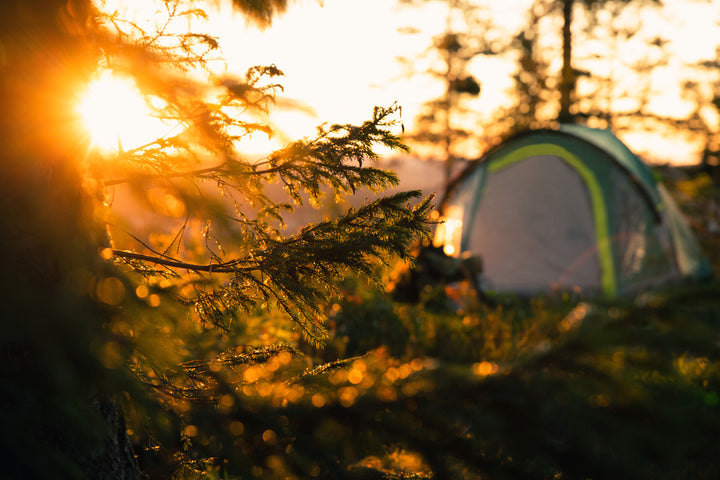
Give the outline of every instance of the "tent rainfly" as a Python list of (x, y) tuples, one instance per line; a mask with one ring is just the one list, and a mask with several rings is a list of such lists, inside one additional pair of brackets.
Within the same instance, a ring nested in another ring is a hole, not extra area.
[(609, 131), (574, 125), (562, 125), (556, 130), (529, 131), (512, 138), (490, 152), (463, 172), (449, 190), (444, 206), (446, 220), (436, 231), (435, 244), (452, 256), (478, 256), (481, 260), (480, 287), (487, 291), (532, 294), (562, 290), (579, 290), (584, 294), (608, 297), (625, 296), (685, 278), (701, 279), (713, 273), (683, 215), (663, 186), (656, 181), (650, 169)]

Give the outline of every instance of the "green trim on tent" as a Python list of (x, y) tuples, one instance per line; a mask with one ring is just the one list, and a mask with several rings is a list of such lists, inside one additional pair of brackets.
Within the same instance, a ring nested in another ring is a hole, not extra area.
[(609, 130), (590, 128), (582, 125), (570, 124), (564, 124), (559, 127), (558, 131), (583, 140), (602, 150), (632, 175), (659, 213), (664, 209), (663, 199), (657, 187), (657, 183), (651, 169), (643, 162), (621, 141)]
[(505, 168), (517, 162), (533, 157), (544, 155), (550, 155), (561, 159), (577, 171), (587, 186), (593, 209), (599, 260), (601, 268), (601, 282), (604, 295), (614, 299), (617, 295), (617, 280), (615, 272), (615, 265), (612, 246), (610, 239), (610, 229), (605, 199), (600, 184), (591, 170), (587, 168), (581, 160), (564, 148), (554, 144), (542, 143), (521, 147), (495, 159), (490, 160), (487, 167), (491, 173)]

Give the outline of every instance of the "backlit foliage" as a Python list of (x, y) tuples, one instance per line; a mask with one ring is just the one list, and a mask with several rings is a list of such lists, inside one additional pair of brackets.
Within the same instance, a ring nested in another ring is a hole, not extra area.
[[(99, 181), (108, 188), (130, 185), (161, 216), (178, 220), (168, 223), (169, 243), (159, 244), (131, 232), (133, 250), (116, 248), (111, 252), (118, 260), (148, 276), (161, 275), (171, 285), (183, 285), (177, 292), (182, 302), (193, 304), (196, 317), (202, 323), (228, 330), (235, 310), (249, 311), (257, 302), (276, 305), (292, 317), (313, 343), (326, 337), (320, 303), (346, 271), (370, 273), (372, 262), (386, 254), (403, 256), (413, 239), (428, 227), (429, 200), (409, 209), (406, 205), (418, 192), (401, 193), (367, 203), (339, 218), (311, 225), (294, 234), (283, 233), (283, 217), (307, 201), (319, 205), (325, 194), (351, 194), (362, 188), (375, 193), (398, 183), (395, 174), (367, 165), (377, 159), (376, 146), (405, 149), (393, 132), (395, 107), (375, 108), (372, 119), (361, 125), (320, 125), (316, 137), (298, 140), (260, 160), (248, 160), (242, 155), (243, 140), (257, 134), (273, 135), (271, 128), (260, 120), (274, 102), (282, 72), (275, 66), (251, 66), (243, 77), (218, 76), (211, 72), (209, 62), (219, 55), (218, 41), (208, 34), (176, 31), (176, 22), (206, 16), (202, 10), (188, 8), (179, 1), (166, 1), (149, 30), (136, 22), (124, 20), (115, 12), (99, 16), (102, 24), (122, 48), (108, 49), (101, 62), (104, 68), (122, 72), (132, 71), (156, 117), (171, 126), (170, 133), (128, 150), (105, 153)], [(287, 199), (269, 198), (264, 189), (268, 183), (282, 183)], [(189, 80), (186, 72), (204, 75), (205, 82)], [(258, 6), (243, 3), (242, 8), (252, 11)], [(191, 248), (190, 244), (203, 244), (205, 249)]]
[[(128, 314), (114, 319), (110, 327), (119, 337), (98, 346), (98, 354), (107, 369), (128, 366), (164, 411), (150, 426), (144, 419), (146, 406), (126, 404), (132, 439), (140, 445), (163, 444), (159, 452), (150, 448), (140, 452), (141, 465), (148, 471), (168, 469), (192, 476), (217, 465), (234, 443), (247, 457), (228, 470), (255, 474), (268, 468), (276, 472), (299, 469), (266, 452), (290, 445), (282, 418), (257, 416), (255, 409), (302, 407), (311, 410), (333, 402), (348, 407), (376, 384), (356, 360), (346, 379), (331, 375), (329, 387), (309, 389), (331, 366), (313, 367), (313, 360), (300, 352), (299, 345), (321, 346), (328, 338), (326, 301), (340, 293), (340, 280), (350, 272), (377, 280), (376, 263), (407, 257), (409, 244), (429, 233), (430, 198), (411, 204), (420, 192), (402, 192), (379, 198), (376, 194), (398, 183), (394, 173), (373, 167), (378, 146), (406, 150), (395, 134), (397, 106), (374, 108), (371, 119), (360, 125), (320, 125), (314, 137), (297, 140), (264, 158), (250, 159), (243, 154), (243, 143), (253, 136), (274, 134), (264, 117), (273, 106), (283, 73), (276, 65), (250, 67), (243, 77), (214, 74), (213, 65), (221, 61), (218, 40), (208, 34), (177, 30), (178, 23), (194, 27), (206, 14), (179, 1), (164, 1), (151, 23), (125, 19), (116, 11), (98, 14), (104, 44), (99, 69), (133, 78), (153, 116), (167, 126), (162, 135), (136, 146), (118, 142), (117, 149), (96, 151), (88, 158), (88, 170), (104, 191), (110, 207), (106, 213), (110, 241), (101, 252), (102, 258), (116, 265), (125, 277), (98, 280), (97, 299)], [(305, 202), (320, 207), (328, 194), (338, 198), (363, 192), (376, 197), (337, 216), (287, 232), (283, 220)], [(285, 4), (240, 2), (240, 9), (264, 23)], [(243, 433), (258, 430), (263, 448), (252, 455), (238, 443)], [(131, 221), (135, 214), (150, 219), (151, 229)], [(223, 426), (208, 427), (207, 422), (219, 414)], [(252, 337), (254, 317), (263, 333)], [(390, 387), (381, 389), (383, 398), (394, 396)], [(180, 441), (181, 449), (171, 456), (173, 441)], [(349, 361), (341, 361), (337, 366), (342, 373)], [(217, 440), (227, 433), (235, 440)], [(257, 465), (257, 454), (266, 459)]]

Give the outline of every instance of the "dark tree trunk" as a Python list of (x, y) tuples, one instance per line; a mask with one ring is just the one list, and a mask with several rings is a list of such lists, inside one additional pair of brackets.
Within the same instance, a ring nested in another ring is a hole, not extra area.
[(104, 368), (93, 346), (110, 338), (103, 326), (111, 316), (96, 300), (89, 281), (79, 290), (77, 278), (107, 275), (109, 267), (98, 257), (98, 249), (105, 242), (104, 227), (94, 213), (100, 193), (84, 186), (82, 133), (78, 129), (73, 102), (96, 65), (96, 47), (83, 39), (83, 29), (93, 29), (90, 0), (0, 1), (0, 151), (0, 289), (4, 297), (0, 309), (4, 332), (0, 336), (0, 422), (4, 430), (0, 445), (3, 452), (3, 473), (15, 478), (73, 478), (135, 480), (143, 478), (127, 437), (122, 410), (110, 393), (94, 396), (92, 392), (113, 392), (121, 375)]
[(562, 123), (571, 123), (573, 120), (573, 116), (570, 111), (575, 85), (575, 80), (572, 67), (572, 38), (571, 29), (574, 0), (562, 0), (563, 25), (562, 28), (562, 56), (563, 60), (560, 85), (560, 110), (558, 120)]
[(86, 479), (91, 480), (144, 480), (145, 476), (141, 472), (132, 447), (127, 436), (125, 421), (122, 409), (116, 400), (111, 396), (103, 395), (98, 398), (95, 403), (108, 428), (103, 447), (95, 453), (91, 453), (79, 459)]

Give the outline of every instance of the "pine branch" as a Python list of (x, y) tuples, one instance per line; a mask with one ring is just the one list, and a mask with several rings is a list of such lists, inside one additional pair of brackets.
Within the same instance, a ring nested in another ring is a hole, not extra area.
[[(338, 280), (349, 270), (375, 280), (374, 264), (390, 255), (407, 258), (411, 243), (419, 237), (428, 237), (431, 223), (429, 217), (433, 197), (428, 197), (411, 209), (406, 204), (409, 200), (419, 197), (420, 191), (402, 192), (370, 202), (356, 210), (352, 209), (340, 218), (306, 226), (298, 234), (283, 238), (263, 237), (245, 257), (215, 263), (201, 264), (176, 259), (163, 255), (152, 255), (115, 249), (112, 253), (117, 257), (191, 272), (230, 275), (232, 281), (221, 287), (200, 293), (193, 301), (200, 320), (226, 330), (231, 311), (241, 308), (246, 310), (259, 301), (266, 302), (271, 299), (294, 320), (309, 341), (322, 343), (327, 336), (321, 304), (328, 295), (338, 291)], [(258, 298), (252, 292), (261, 293)]]
[(138, 260), (171, 268), (176, 268), (196, 272), (219, 273), (237, 273), (248, 270), (247, 268), (240, 268), (236, 261), (213, 264), (197, 264), (176, 260), (163, 256), (141, 254), (139, 253), (122, 250), (112, 249), (113, 255), (120, 258)]
[[(225, 179), (267, 178), (277, 174), (289, 187), (289, 195), (296, 201), (303, 203), (299, 193), (301, 189), (316, 197), (320, 196), (321, 184), (327, 184), (339, 191), (352, 192), (363, 186), (375, 191), (397, 185), (397, 176), (392, 172), (363, 166), (363, 161), (378, 159), (373, 147), (377, 144), (394, 149), (408, 150), (397, 137), (388, 130), (394, 123), (390, 118), (400, 107), (394, 105), (388, 108), (375, 107), (372, 121), (367, 121), (358, 127), (350, 125), (334, 125), (328, 128), (321, 126), (316, 137), (312, 139), (299, 140), (272, 154), (265, 161), (254, 164), (236, 160), (228, 160), (216, 166), (182, 172), (164, 170), (154, 174), (139, 173), (125, 178), (106, 180), (102, 183), (107, 187), (130, 182), (156, 179), (185, 178), (211, 179), (221, 182)], [(148, 146), (166, 144), (171, 139), (157, 139), (135, 150), (141, 151)], [(346, 164), (347, 161), (356, 162), (358, 166)]]

